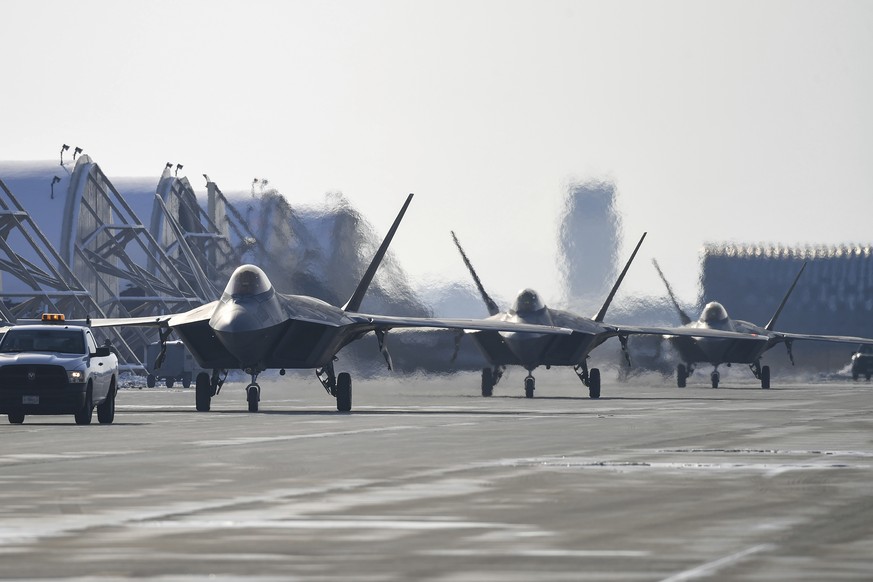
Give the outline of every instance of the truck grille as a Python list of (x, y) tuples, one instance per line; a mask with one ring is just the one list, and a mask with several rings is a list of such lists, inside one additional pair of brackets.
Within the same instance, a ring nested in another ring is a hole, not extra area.
[(61, 389), (67, 385), (68, 381), (66, 371), (63, 367), (50, 365), (7, 365), (0, 368), (0, 390), (9, 389), (24, 389), (28, 388), (39, 389)]

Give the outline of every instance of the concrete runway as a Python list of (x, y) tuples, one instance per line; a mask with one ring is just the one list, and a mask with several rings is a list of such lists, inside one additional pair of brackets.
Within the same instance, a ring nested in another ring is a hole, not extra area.
[(521, 398), (523, 372), (514, 369), (488, 400), (478, 396), (478, 375), (355, 381), (352, 414), (340, 414), (313, 376), (292, 376), (263, 382), (261, 413), (246, 413), (242, 382), (226, 385), (210, 413), (195, 413), (193, 389), (122, 390), (114, 426), (75, 426), (72, 417), (28, 417), (22, 426), (0, 423), (0, 578), (144, 579), (366, 580), (504, 581), (541, 580), (873, 580), (873, 386), (868, 383), (785, 384), (777, 377), (770, 391), (723, 377), (723, 389), (704, 388), (706, 377), (682, 391), (654, 376), (621, 385), (605, 375), (602, 400), (591, 402), (570, 370), (539, 371), (536, 399)]

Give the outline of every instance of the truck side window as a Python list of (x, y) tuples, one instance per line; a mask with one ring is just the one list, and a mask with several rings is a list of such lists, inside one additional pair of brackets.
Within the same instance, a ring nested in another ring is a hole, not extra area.
[(87, 344), (88, 354), (94, 354), (97, 348), (96, 343), (89, 329), (85, 334)]

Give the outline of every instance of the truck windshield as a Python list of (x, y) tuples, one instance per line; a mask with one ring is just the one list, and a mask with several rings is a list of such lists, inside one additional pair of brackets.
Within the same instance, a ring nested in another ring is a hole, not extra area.
[(54, 329), (50, 330), (17, 330), (13, 328), (7, 331), (0, 343), (0, 353), (27, 352), (31, 351), (65, 353), (72, 354), (85, 354), (85, 346), (83, 334), (77, 330)]

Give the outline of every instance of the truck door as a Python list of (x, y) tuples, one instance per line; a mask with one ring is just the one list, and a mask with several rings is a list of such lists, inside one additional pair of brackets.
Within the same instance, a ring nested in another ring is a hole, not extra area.
[[(96, 402), (105, 398), (108, 392), (109, 379), (106, 374), (111, 373), (108, 365), (107, 358), (97, 357), (90, 357), (89, 370), (90, 368), (93, 387), (93, 401)], [(97, 349), (96, 341), (89, 329), (85, 331), (87, 349), (89, 354), (94, 354)]]

